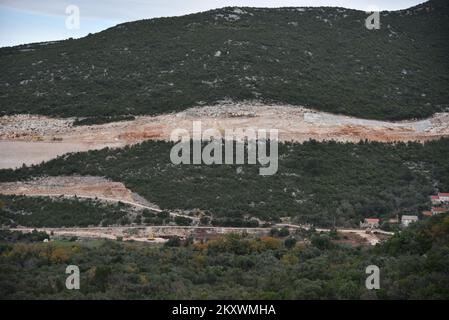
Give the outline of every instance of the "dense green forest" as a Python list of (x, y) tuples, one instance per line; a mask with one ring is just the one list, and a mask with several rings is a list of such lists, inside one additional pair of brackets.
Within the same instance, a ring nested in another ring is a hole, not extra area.
[[(23, 239), (0, 232), (0, 299), (45, 299), (49, 298), (74, 299), (282, 299), (449, 299), (449, 275), (447, 268), (449, 261), (449, 216), (444, 214), (417, 223), (375, 248), (353, 247), (335, 243), (330, 235), (313, 233), (304, 235), (293, 235), (284, 240), (276, 237), (248, 238), (232, 235), (205, 243), (185, 244), (173, 241), (169, 245), (157, 247), (138, 243), (126, 243), (109, 241), (83, 242), (56, 241), (48, 243), (28, 243), (34, 239), (38, 241), (38, 232)], [(65, 290), (66, 265), (78, 265), (81, 273), (80, 290)], [(366, 268), (369, 264), (380, 267), (380, 290), (367, 290), (365, 286)]]
[(2, 230), (4, 229), (0, 230), (0, 243), (14, 243), (18, 242), (23, 243), (27, 243), (42, 242), (46, 239), (50, 240), (50, 236), (47, 233), (43, 232), (38, 232), (37, 230), (33, 230), (33, 231), (28, 233), (24, 233), (20, 231), (18, 231)]
[(156, 19), (125, 23), (82, 39), (24, 45), (0, 49), (0, 114), (35, 113), (55, 116), (94, 117), (94, 119), (80, 120), (82, 124), (119, 120), (124, 116), (144, 114), (158, 114), (182, 110), (195, 105), (212, 104), (224, 99), (237, 101), (250, 100), (308, 106), (325, 111), (369, 118), (392, 120), (427, 116), (448, 108), (449, 66), (449, 3), (444, 0), (433, 0), (416, 7), (401, 11), (381, 13), (381, 29), (369, 31), (365, 26), (365, 19), (369, 16), (365, 12), (340, 8), (287, 8), (273, 9), (251, 8), (225, 8), (179, 17)]
[(123, 204), (111, 205), (88, 199), (54, 199), (45, 197), (5, 196), (0, 196), (0, 225), (9, 226), (13, 227), (17, 225), (31, 227), (77, 227), (120, 225), (131, 223), (130, 212), (133, 210), (127, 205)]
[[(116, 204), (105, 203), (98, 200), (88, 199), (75, 199), (43, 197), (11, 196), (0, 195), (0, 226), (7, 227), (17, 227), (17, 226), (38, 228), (43, 227), (80, 227), (144, 225), (164, 225), (171, 224), (185, 226), (192, 224), (192, 220), (186, 217), (171, 217), (168, 211), (157, 212), (146, 209), (137, 209), (126, 204), (120, 202)], [(203, 220), (204, 224), (208, 225), (211, 219)]]
[(295, 222), (306, 222), (321, 226), (333, 226), (334, 220), (337, 226), (356, 226), (363, 217), (388, 218), (403, 214), (419, 214), (430, 206), (429, 196), (437, 192), (449, 192), (449, 139), (443, 139), (425, 143), (404, 143), (388, 144), (372, 142), (349, 143), (327, 142), (284, 143), (279, 145), (279, 168), (277, 174), (270, 176), (260, 176), (258, 165), (173, 165), (169, 157), (172, 143), (152, 141), (121, 149), (107, 149), (67, 155), (39, 165), (15, 170), (0, 170), (0, 181), (13, 181), (48, 175), (85, 175), (102, 176), (125, 183), (128, 188), (165, 209), (202, 209), (212, 215), (217, 225), (241, 225), (243, 219), (249, 216), (260, 218), (267, 221), (277, 221), (280, 217), (291, 216)]

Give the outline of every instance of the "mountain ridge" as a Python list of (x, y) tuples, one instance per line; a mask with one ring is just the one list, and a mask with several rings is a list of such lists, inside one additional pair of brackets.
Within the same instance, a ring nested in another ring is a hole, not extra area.
[(204, 104), (213, 104), (225, 99), (236, 101), (253, 100), (271, 103), (285, 103), (315, 108), (322, 111), (374, 119), (395, 120), (426, 117), (449, 108), (447, 88), (449, 84), (449, 78), (444, 71), (449, 69), (447, 58), (449, 37), (445, 30), (449, 29), (449, 8), (443, 1), (430, 1), (409, 9), (381, 13), (381, 30), (369, 30), (365, 28), (364, 21), (368, 15), (362, 11), (334, 7), (284, 8), (273, 9), (228, 7), (184, 16), (127, 22), (81, 39), (0, 48), (0, 106), (1, 114), (31, 113), (63, 117), (75, 116), (86, 117), (136, 115), (169, 113)]

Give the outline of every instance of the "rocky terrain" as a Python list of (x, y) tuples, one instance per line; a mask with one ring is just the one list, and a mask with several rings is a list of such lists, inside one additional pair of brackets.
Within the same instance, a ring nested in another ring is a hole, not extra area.
[(183, 112), (154, 116), (141, 116), (131, 121), (116, 122), (98, 125), (73, 126), (74, 119), (61, 119), (27, 115), (5, 116), (0, 118), (0, 144), (2, 151), (2, 157), (0, 161), (0, 168), (12, 168), (27, 164), (36, 164), (66, 153), (99, 149), (106, 147), (121, 147), (149, 140), (169, 140), (173, 130), (180, 128), (192, 132), (192, 121), (201, 121), (202, 129), (215, 128), (224, 136), (225, 130), (244, 129), (279, 129), (279, 140), (283, 141), (332, 140), (347, 142), (357, 142), (361, 140), (367, 140), (383, 142), (402, 141), (425, 141), (449, 136), (449, 113), (438, 113), (429, 119), (394, 122), (362, 119), (326, 113), (305, 108), (286, 105), (267, 105), (251, 102), (244, 103), (224, 103), (217, 105), (191, 108)]
[[(37, 178), (32, 180), (7, 183), (0, 183), (0, 193), (8, 195), (48, 196), (68, 195), (81, 197), (98, 198), (113, 199), (117, 201), (134, 202), (143, 202), (142, 198), (134, 195), (130, 190), (125, 187), (123, 183), (110, 181), (102, 177), (84, 176), (60, 176), (54, 177)], [(147, 201), (141, 205), (150, 205)]]
[(28, 115), (6, 116), (0, 118), (0, 141), (59, 142), (82, 143), (96, 145), (112, 144), (123, 145), (131, 144), (153, 139), (158, 140), (169, 140), (172, 131), (179, 128), (186, 129), (192, 132), (192, 121), (201, 121), (203, 130), (213, 128), (221, 132), (228, 129), (233, 130), (238, 128), (273, 129), (279, 129), (279, 140), (284, 141), (304, 141), (310, 139), (323, 140), (356, 141), (363, 139), (386, 142), (391, 141), (423, 141), (443, 137), (449, 135), (449, 113), (438, 113), (429, 119), (394, 122), (362, 119), (326, 113), (305, 108), (286, 105), (266, 105), (255, 103), (232, 103), (192, 108), (182, 112), (156, 116), (142, 116), (130, 121), (124, 121), (98, 125), (73, 126), (74, 119), (61, 119)]

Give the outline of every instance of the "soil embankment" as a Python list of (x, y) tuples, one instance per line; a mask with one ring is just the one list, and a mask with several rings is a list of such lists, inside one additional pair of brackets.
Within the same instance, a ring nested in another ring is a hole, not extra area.
[(69, 152), (85, 151), (107, 147), (121, 147), (149, 140), (169, 140), (173, 129), (185, 129), (192, 133), (192, 122), (201, 121), (202, 130), (212, 128), (224, 135), (225, 130), (244, 129), (279, 129), (279, 141), (296, 141), (301, 142), (313, 139), (320, 141), (331, 140), (346, 142), (357, 142), (361, 140), (367, 140), (383, 142), (402, 141), (425, 141), (449, 136), (449, 113), (439, 113), (428, 119), (412, 121), (391, 122), (361, 119), (325, 113), (299, 107), (275, 105), (271, 106), (245, 103), (246, 104), (230, 104), (192, 108), (179, 113), (154, 116), (141, 116), (134, 120), (97, 125), (81, 126), (73, 126), (74, 119), (54, 119), (40, 116), (22, 115), (0, 117), (0, 147), (2, 154), (0, 161), (0, 168), (18, 168), (24, 163), (28, 165), (46, 161)]

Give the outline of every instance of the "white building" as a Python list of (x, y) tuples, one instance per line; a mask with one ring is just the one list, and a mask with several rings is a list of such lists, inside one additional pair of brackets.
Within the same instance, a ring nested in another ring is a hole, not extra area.
[(435, 215), (440, 214), (446, 212), (448, 212), (449, 210), (449, 208), (441, 207), (432, 207), (431, 209), (432, 215)]
[(363, 228), (378, 228), (380, 220), (376, 218), (365, 218), (363, 222), (360, 223), (360, 227)]
[(410, 224), (411, 223), (418, 221), (418, 216), (404, 215), (403, 215), (401, 219), (401, 225), (404, 227), (408, 227)]

